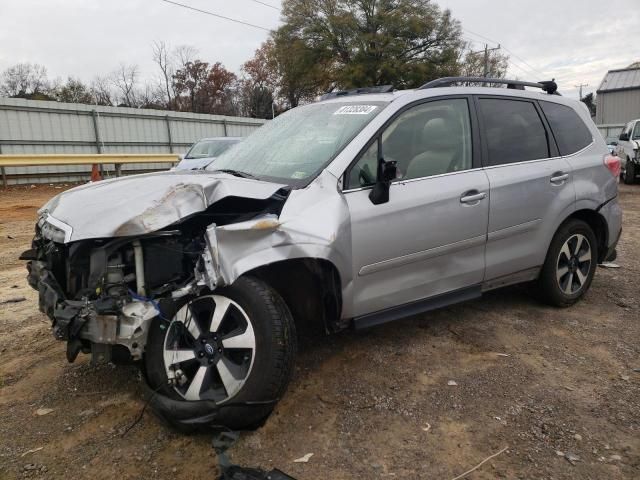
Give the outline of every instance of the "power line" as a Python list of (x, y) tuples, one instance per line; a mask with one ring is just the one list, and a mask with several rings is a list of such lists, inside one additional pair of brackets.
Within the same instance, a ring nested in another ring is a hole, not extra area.
[(170, 0), (160, 0), (160, 1), (188, 9), (194, 11), (212, 16), (229, 21), (258, 29), (269, 32), (271, 31), (271, 29), (240, 20), (228, 17), (208, 11), (200, 9), (184, 4)]
[(587, 84), (581, 84), (579, 85), (574, 85), (574, 87), (579, 89), (579, 97), (581, 101), (583, 97), (583, 88), (590, 86)]
[(530, 76), (531, 74), (532, 73), (528, 70), (526, 70), (516, 63), (512, 61), (510, 61), (510, 66), (518, 68), (519, 70), (527, 76)]
[(484, 49), (485, 50), (474, 52), (469, 52), (473, 55), (480, 54), (478, 53), (483, 53), (484, 55), (484, 75), (483, 75), (486, 79), (489, 75), (489, 52), (494, 51), (499, 51), (501, 47), (499, 43), (498, 46), (494, 48), (489, 48), (488, 44), (485, 44)]
[[(171, 0), (160, 0), (160, 1), (187, 9), (239, 24), (269, 32), (271, 31), (271, 29), (261, 26), (215, 13)], [(533, 67), (512, 51), (502, 44), (490, 38), (462, 27), (463, 31), (498, 45), (529, 68), (529, 72), (520, 66), (511, 59), (510, 63), (528, 75), (532, 73), (539, 75), (544, 76), (541, 72)], [(280, 11), (282, 10), (278, 7), (267, 3), (260, 0), (249, 0), (255, 3)], [(478, 41), (467, 37), (463, 37), (465, 40), (478, 43)]]
[(533, 67), (522, 58), (517, 55), (503, 44), (483, 35), (477, 33), (463, 27), (462, 30), (468, 33), (476, 36), (482, 39), (502, 46), (502, 48), (529, 68), (531, 72), (541, 76), (544, 76), (540, 71)]
[[(523, 68), (523, 67), (513, 60), (513, 58), (509, 58), (509, 66), (517, 68), (521, 72), (527, 77), (530, 77), (533, 72), (536, 76), (539, 74), (531, 70)], [(478, 43), (483, 44), (478, 40), (474, 39), (464, 36), (462, 38), (471, 43)], [(469, 53), (472, 54), (484, 53), (484, 49), (482, 52), (476, 52), (469, 50)], [(505, 47), (499, 44), (497, 44), (502, 48)]]
[(281, 11), (282, 10), (278, 7), (268, 3), (258, 0), (249, 0), (254, 2), (276, 10), (279, 11)]
[(506, 47), (503, 48), (509, 53), (509, 54), (517, 59), (525, 65), (533, 72), (538, 74), (542, 76), (544, 76), (544, 74), (540, 71), (533, 67), (529, 64), (523, 59), (514, 53)]
[(535, 76), (539, 76), (541, 77), (544, 76), (540, 73), (536, 71), (531, 70), (531, 68), (525, 68), (517, 62), (510, 56), (509, 59), (509, 63), (513, 66), (514, 66), (524, 73), (525, 75), (530, 76), (534, 75)]

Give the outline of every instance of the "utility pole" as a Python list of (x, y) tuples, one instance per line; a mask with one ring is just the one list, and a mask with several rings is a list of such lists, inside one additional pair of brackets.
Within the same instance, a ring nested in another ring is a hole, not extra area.
[(579, 100), (582, 100), (583, 96), (583, 87), (586, 87), (590, 85), (586, 84), (581, 84), (579, 85), (573, 85), (577, 88), (579, 88)]
[(474, 55), (482, 53), (484, 54), (484, 72), (483, 77), (487, 78), (489, 75), (489, 53), (493, 51), (497, 51), (501, 49), (501, 45), (499, 43), (497, 47), (493, 48), (489, 48), (487, 44), (485, 44), (485, 48), (481, 51), (471, 52), (472, 55)]

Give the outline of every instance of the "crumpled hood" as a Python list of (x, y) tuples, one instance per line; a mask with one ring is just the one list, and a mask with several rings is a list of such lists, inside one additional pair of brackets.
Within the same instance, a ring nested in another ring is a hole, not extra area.
[(174, 170), (182, 171), (183, 170), (194, 170), (203, 169), (213, 162), (217, 157), (205, 157), (201, 158), (184, 158), (175, 166)]
[(172, 224), (190, 215), (204, 210), (214, 203), (228, 196), (234, 196), (255, 199), (267, 199), (286, 185), (236, 177), (227, 174), (202, 171), (172, 171), (130, 176), (83, 185), (57, 195), (41, 208), (39, 213), (47, 212), (57, 220), (71, 227), (72, 231), (66, 241), (75, 241), (84, 239), (139, 235), (155, 231)]

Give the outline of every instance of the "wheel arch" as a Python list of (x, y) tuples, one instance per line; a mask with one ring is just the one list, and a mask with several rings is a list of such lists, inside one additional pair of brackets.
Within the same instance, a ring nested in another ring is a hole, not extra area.
[(342, 308), (342, 280), (338, 269), (331, 261), (320, 258), (310, 258), (305, 257), (278, 261), (244, 272), (242, 276), (251, 276), (259, 278), (273, 288), (283, 299), (291, 311), (297, 330), (303, 333), (330, 332), (340, 330), (347, 326), (340, 323)]
[(583, 208), (575, 211), (563, 220), (556, 230), (556, 233), (567, 221), (574, 219), (578, 219), (583, 221), (588, 224), (595, 234), (597, 242), (597, 257), (599, 263), (603, 261), (608, 249), (609, 231), (607, 222), (603, 215), (596, 211), (596, 210)]

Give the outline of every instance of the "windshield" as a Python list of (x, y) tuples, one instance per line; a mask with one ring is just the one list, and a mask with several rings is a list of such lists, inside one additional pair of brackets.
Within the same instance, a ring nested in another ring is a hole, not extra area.
[(212, 157), (216, 157), (220, 155), (233, 145), (239, 142), (239, 140), (202, 140), (193, 145), (184, 158), (187, 159), (194, 159)]
[(338, 154), (382, 109), (387, 104), (383, 102), (354, 103), (342, 102), (313, 104), (293, 109), (283, 114), (261, 127), (235, 148), (220, 156), (207, 170), (231, 170), (261, 179), (289, 184), (305, 184), (305, 180), (313, 176)]

